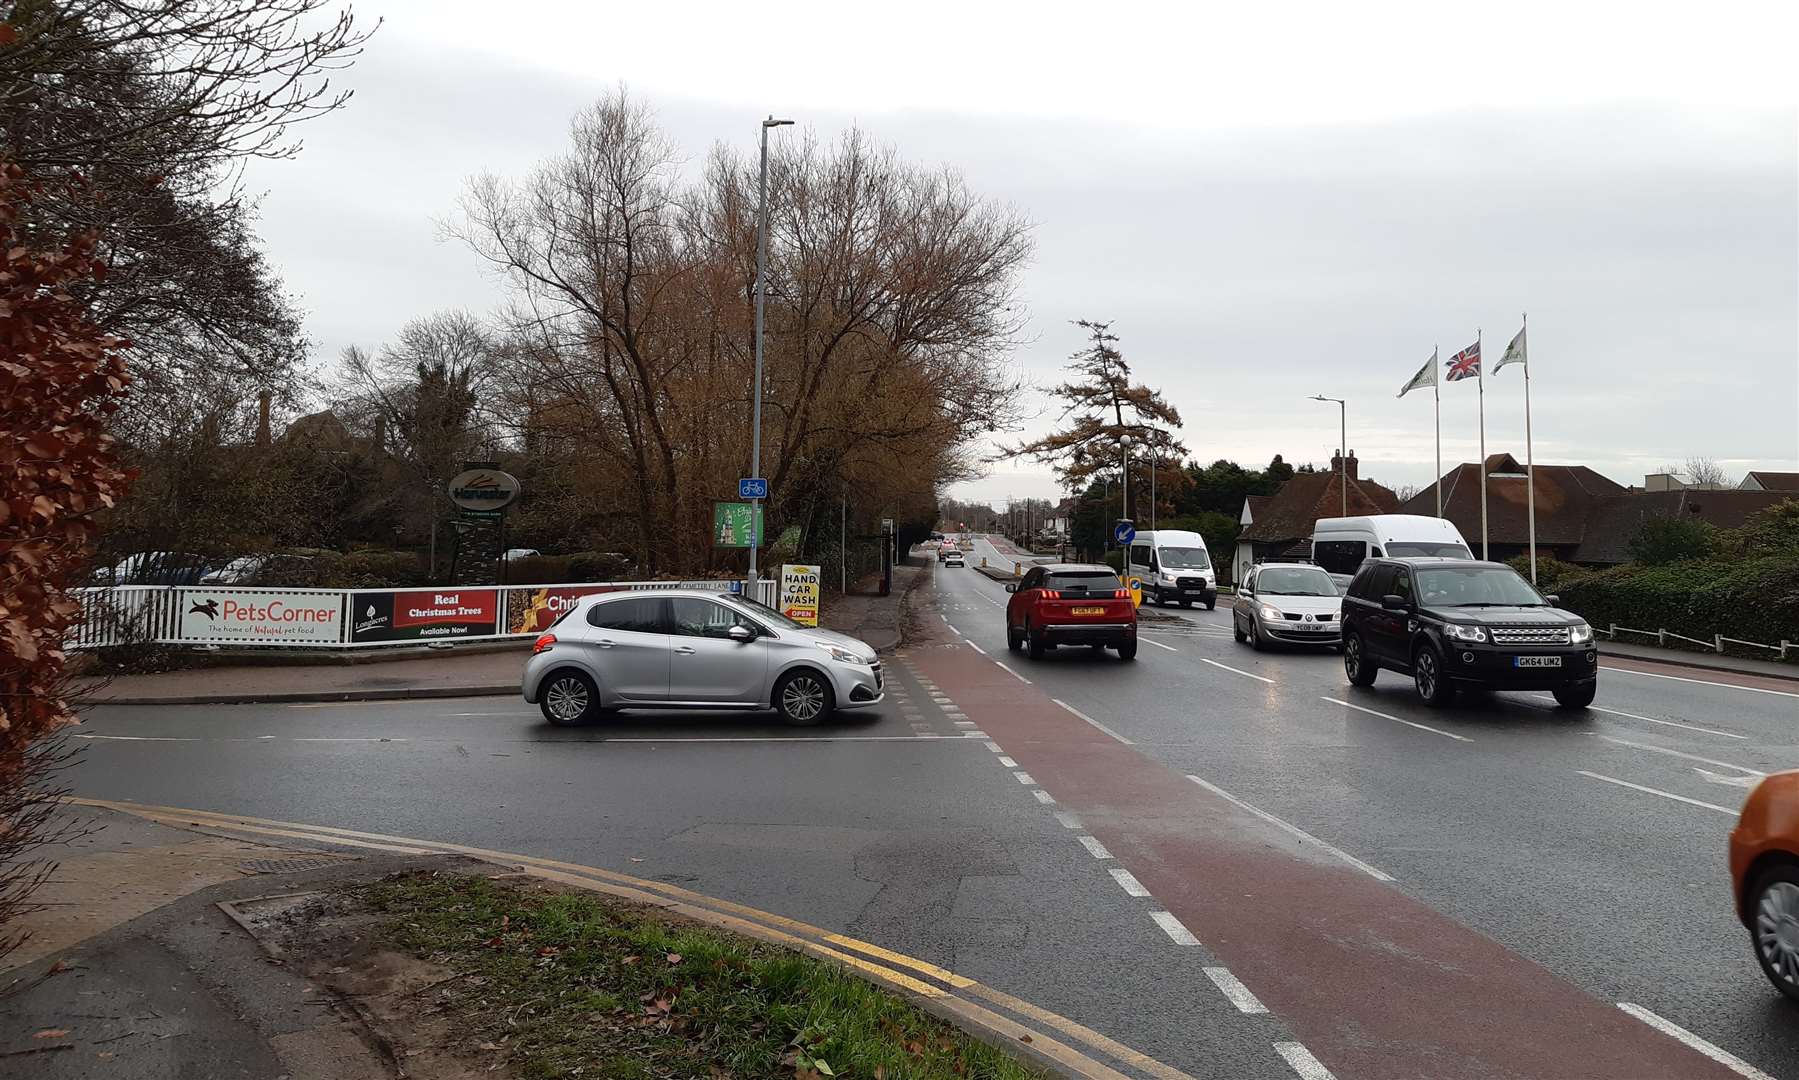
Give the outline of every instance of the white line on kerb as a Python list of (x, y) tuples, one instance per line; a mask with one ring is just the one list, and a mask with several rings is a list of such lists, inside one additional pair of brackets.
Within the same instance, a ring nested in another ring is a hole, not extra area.
[(1003, 670), (1027, 685), (1031, 684), (1031, 680), (1023, 676), (1002, 662), (996, 660), (994, 663)]
[(1331, 697), (1323, 697), (1324, 700), (1368, 714), (1415, 728), (1444, 736), (1458, 741), (1469, 742), (1474, 740), (1464, 736), (1381, 712)]
[(1224, 790), (1195, 775), (1188, 774), (1187, 778), (1203, 788), (1306, 842), (1312, 843), (1359, 870), (1382, 882), (1393, 882), (1393, 877), (1332, 845), (1279, 818), (1244, 801)]
[(1039, 802), (1048, 805), (1052, 805), (1056, 802), (1048, 792), (1041, 789), (1034, 789), (1032, 792), (1033, 796), (1037, 798)]
[(1584, 770), (1575, 770), (1578, 774), (1593, 779), (1703, 808), (1711, 809), (1735, 818), (1740, 811), (1627, 781)]
[(1113, 858), (1109, 852), (1097, 838), (1089, 835), (1082, 835), (1076, 838), (1089, 852), (1094, 858), (1104, 860)]
[(1150, 916), (1177, 945), (1196, 946), (1200, 944), (1198, 940), (1172, 913), (1165, 911), (1151, 911)]
[(1054, 815), (1057, 821), (1065, 828), (1071, 830), (1077, 830), (1082, 827), (1081, 823), (1077, 817), (1073, 814), (1065, 811), (1057, 811)]
[(1022, 784), (1029, 786), (1033, 786), (1037, 783), (1029, 773), (1021, 771), (1017, 771), (1012, 775)]
[(1012, 757), (1002, 755), (997, 759), (1000, 764), (1007, 768), (1015, 768), (1017, 763)]
[(1637, 1004), (1620, 1001), (1618, 1008), (1654, 1028), (1674, 1038), (1707, 1057), (1721, 1064), (1749, 1080), (1774, 1080), (1773, 1077), (1745, 1061)]
[(986, 651), (973, 641), (972, 640), (964, 639), (969, 646), (982, 655), (987, 655)]
[(1179, 652), (1180, 650), (1149, 638), (1147, 636), (1139, 635), (1139, 640), (1151, 645), (1170, 651)]
[(1606, 670), (1626, 674), (1728, 688), (1773, 695), (1799, 698), (1799, 693), (1795, 693), (1714, 681), (1659, 674), (1606, 665)]
[(1116, 867), (1108, 869), (1111, 875), (1120, 886), (1129, 896), (1142, 898), (1150, 896), (1150, 892), (1126, 869)]
[(1273, 684), (1273, 679), (1251, 673), (1205, 658), (1201, 658), (1202, 662), (1242, 676), (1254, 679), (1269, 684)]
[(1059, 699), (1051, 699), (1054, 703), (1105, 734), (1125, 745), (1135, 745), (1132, 741), (1110, 728), (1063, 701)]
[(1733, 739), (1746, 740), (1748, 736), (1723, 731), (1715, 729), (1606, 708), (1590, 705), (1587, 707), (1592, 711), (1639, 720), (1656, 724), (1687, 729)]
[(1206, 967), (1202, 969), (1206, 975), (1231, 1002), (1244, 1014), (1263, 1014), (1269, 1011), (1241, 981), (1225, 967)]
[(1334, 1075), (1299, 1042), (1281, 1042), (1272, 1044), (1274, 1049), (1294, 1070), (1302, 1080), (1335, 1080)]

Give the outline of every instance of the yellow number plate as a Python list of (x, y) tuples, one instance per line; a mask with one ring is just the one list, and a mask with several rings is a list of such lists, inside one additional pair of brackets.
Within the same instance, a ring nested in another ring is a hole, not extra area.
[(1071, 614), (1079, 616), (1084, 615), (1103, 615), (1105, 608), (1096, 606), (1078, 606), (1071, 609)]

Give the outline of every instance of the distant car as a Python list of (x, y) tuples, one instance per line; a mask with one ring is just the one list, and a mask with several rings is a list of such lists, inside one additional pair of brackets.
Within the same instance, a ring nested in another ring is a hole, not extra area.
[(1749, 793), (1729, 840), (1729, 861), (1738, 918), (1748, 930), (1757, 961), (1774, 987), (1790, 998), (1799, 1000), (1799, 770), (1769, 774)]
[(871, 646), (847, 635), (802, 625), (776, 611), (739, 595), (695, 590), (611, 593), (582, 598), (537, 639), (522, 676), (522, 694), (552, 724), (571, 727), (623, 708), (721, 711), (774, 709), (791, 725), (815, 725), (836, 710), (862, 708), (879, 703), (884, 697), (882, 666)]
[(1058, 563), (1030, 568), (1019, 582), (1006, 584), (1010, 594), (1006, 612), (1008, 647), (1014, 651), (1025, 650), (1032, 660), (1042, 659), (1048, 651), (1060, 645), (1085, 645), (1116, 649), (1121, 660), (1133, 660), (1137, 652), (1137, 614), (1131, 595), (1111, 568), (1103, 565)]
[(1597, 651), (1591, 626), (1578, 616), (1555, 606), (1556, 598), (1541, 595), (1515, 571), (1503, 564), (1455, 558), (1384, 558), (1367, 560), (1356, 574), (1343, 601), (1342, 631), (1345, 674), (1354, 686), (1371, 685), (1381, 667), (1412, 676), (1419, 697), (1432, 706), (1451, 703), (1459, 687), (1494, 690), (1548, 690), (1563, 707), (1583, 708), (1591, 703), (1596, 693)]
[(541, 552), (537, 549), (517, 548), (511, 548), (506, 550), (505, 555), (505, 560), (509, 562), (525, 558), (541, 556)]
[(946, 561), (952, 556), (961, 557), (960, 551), (953, 541), (945, 541), (938, 549), (938, 558), (940, 562)]
[(1341, 593), (1329, 575), (1316, 565), (1296, 563), (1262, 563), (1253, 568), (1239, 589), (1232, 613), (1234, 640), (1260, 650), (1275, 642), (1318, 646), (1341, 647)]
[(953, 549), (946, 554), (942, 560), (943, 564), (947, 566), (963, 567), (966, 565), (964, 553), (958, 549)]
[(204, 585), (231, 585), (307, 587), (315, 583), (318, 571), (316, 560), (308, 557), (278, 553), (240, 556), (202, 576), (198, 583)]

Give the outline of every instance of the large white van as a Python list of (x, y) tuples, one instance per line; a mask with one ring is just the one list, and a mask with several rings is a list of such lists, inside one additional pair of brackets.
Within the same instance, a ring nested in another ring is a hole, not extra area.
[(1312, 538), (1312, 561), (1332, 574), (1354, 575), (1367, 558), (1428, 556), (1464, 559), (1473, 559), (1467, 543), (1452, 523), (1445, 519), (1430, 516), (1390, 514), (1354, 517), (1324, 518), (1316, 521)]
[(1137, 533), (1131, 544), (1126, 569), (1126, 577), (1134, 576), (1143, 579), (1145, 597), (1163, 606), (1174, 601), (1188, 607), (1195, 602), (1203, 603), (1208, 610), (1215, 608), (1217, 576), (1212, 567), (1203, 537), (1197, 532), (1177, 530), (1160, 530)]

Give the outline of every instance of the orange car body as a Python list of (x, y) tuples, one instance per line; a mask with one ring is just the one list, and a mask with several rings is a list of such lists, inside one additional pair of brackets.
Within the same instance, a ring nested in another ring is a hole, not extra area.
[(1767, 775), (1751, 792), (1744, 804), (1737, 824), (1729, 837), (1729, 859), (1738, 917), (1747, 924), (1750, 918), (1746, 894), (1764, 868), (1774, 862), (1799, 863), (1799, 769)]

